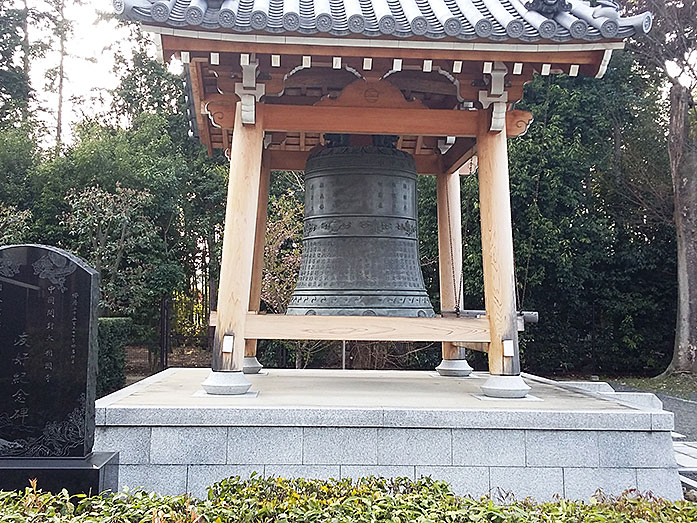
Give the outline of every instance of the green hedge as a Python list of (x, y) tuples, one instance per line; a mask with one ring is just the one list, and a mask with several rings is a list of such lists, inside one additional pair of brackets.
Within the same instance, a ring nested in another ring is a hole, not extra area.
[(524, 501), (500, 505), (487, 498), (476, 500), (455, 496), (446, 483), (425, 478), (417, 482), (406, 479), (387, 480), (378, 478), (364, 478), (355, 482), (347, 479), (329, 481), (272, 478), (262, 479), (254, 476), (248, 480), (231, 478), (211, 486), (207, 501), (183, 496), (160, 496), (139, 491), (92, 497), (69, 497), (67, 493), (51, 495), (29, 488), (22, 492), (0, 493), (0, 518), (1, 522), (48, 521), (55, 523), (92, 521), (181, 523), (226, 522), (293, 523), (338, 522), (453, 522), (530, 523), (553, 522), (564, 523), (595, 522), (657, 522), (684, 523), (697, 521), (697, 504), (684, 501), (674, 503), (629, 492), (619, 498), (604, 498), (599, 495), (586, 504), (562, 500), (541, 504)]
[(98, 344), (99, 348), (98, 355), (97, 397), (101, 397), (123, 387), (126, 381), (125, 345), (128, 343), (132, 328), (132, 319), (124, 317), (111, 317), (109, 318), (99, 318), (98, 327)]

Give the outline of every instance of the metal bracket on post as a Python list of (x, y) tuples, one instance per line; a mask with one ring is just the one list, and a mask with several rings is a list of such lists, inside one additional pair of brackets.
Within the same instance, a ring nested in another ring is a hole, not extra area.
[(488, 91), (479, 91), (479, 101), (484, 109), (486, 109), (493, 104), (492, 117), (490, 128), (491, 131), (501, 131), (505, 128), (506, 113), (508, 101), (508, 94), (505, 90), (505, 77), (508, 71), (506, 65), (501, 62), (495, 62), (489, 73), (491, 77)]
[(230, 334), (229, 335), (225, 335), (223, 338), (222, 349), (222, 353), (233, 353), (234, 341), (234, 335)]
[(259, 63), (257, 59), (246, 64), (242, 65), (242, 83), (235, 83), (235, 93), (240, 99), (242, 112), (241, 119), (243, 124), (255, 124), (256, 120), (255, 105), (265, 93), (265, 84), (257, 84), (256, 78)]
[(270, 132), (266, 132), (264, 136), (263, 144), (264, 150), (268, 149), (271, 145), (273, 140), (273, 136)]

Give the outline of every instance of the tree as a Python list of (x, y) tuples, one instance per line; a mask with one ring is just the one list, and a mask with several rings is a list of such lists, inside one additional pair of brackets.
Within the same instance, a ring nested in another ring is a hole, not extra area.
[[(56, 93), (57, 97), (56, 107), (55, 146), (55, 151), (59, 152), (63, 146), (65, 85), (67, 80), (67, 75), (65, 67), (66, 58), (69, 56), (67, 44), (74, 31), (73, 21), (66, 16), (66, 9), (70, 5), (67, 0), (46, 0), (50, 10), (45, 17), (50, 21), (53, 39), (57, 44), (57, 62), (55, 66), (48, 69), (46, 73), (47, 87), (48, 91)], [(70, 0), (76, 5), (80, 5), (80, 0)]]
[(119, 312), (132, 307), (134, 299), (139, 294), (138, 289), (146, 282), (139, 270), (127, 261), (140, 249), (147, 249), (153, 241), (154, 225), (145, 212), (146, 207), (152, 201), (152, 196), (146, 191), (138, 191), (122, 187), (117, 183), (114, 192), (108, 192), (98, 186), (93, 186), (80, 190), (70, 190), (66, 197), (70, 210), (65, 214), (64, 222), (75, 241), (72, 246), (100, 273), (101, 306), (108, 311)]
[(677, 238), (678, 307), (675, 342), (672, 361), (666, 370), (666, 374), (688, 372), (697, 374), (697, 113), (693, 96), (697, 86), (697, 0), (625, 0), (626, 7), (632, 11), (651, 10), (655, 16), (655, 23), (651, 32), (632, 46), (645, 64), (663, 73), (670, 86), (669, 97), (669, 152), (674, 202), (674, 220)]
[(21, 60), (23, 36), (23, 25), (26, 18), (21, 10), (10, 8), (7, 3), (0, 3), (0, 128), (14, 123), (20, 120), (22, 112), (27, 105), (30, 93), (29, 78), (21, 66)]
[[(673, 332), (663, 319), (673, 311), (673, 226), (655, 216), (669, 214), (647, 190), (663, 188), (667, 173), (666, 144), (660, 124), (663, 115), (657, 79), (638, 68), (631, 54), (617, 52), (603, 81), (580, 77), (536, 78), (526, 91), (523, 105), (537, 117), (527, 136), (511, 142), (511, 167), (514, 232), (516, 250), (519, 308), (540, 311), (542, 325), (530, 328), (523, 337), (525, 363), (533, 368), (559, 371), (656, 373), (666, 362)], [(656, 166), (654, 186), (647, 186), (642, 170), (645, 163)]]
[(31, 216), (31, 211), (27, 210), (20, 210), (13, 206), (7, 206), (0, 201), (0, 245), (21, 243), (25, 241), (29, 235)]
[[(521, 338), (523, 367), (539, 373), (618, 373), (655, 374), (667, 366), (673, 339), (672, 326), (664, 321), (675, 312), (674, 229), (671, 222), (670, 186), (660, 80), (638, 66), (630, 53), (615, 53), (604, 80), (560, 75), (535, 78), (526, 88), (520, 107), (531, 111), (536, 118), (526, 135), (509, 141), (509, 156), (518, 308), (540, 312), (540, 324), (527, 327)], [(483, 308), (482, 270), (477, 177), (462, 175), (464, 309)], [(425, 282), (434, 302), (438, 296), (437, 251), (435, 182), (431, 177), (419, 177), (419, 235)], [(473, 364), (482, 363), (477, 352)]]
[[(303, 225), (303, 212), (304, 182), (294, 172), (286, 172), (276, 179), (269, 204), (269, 215), (265, 237), (264, 258), (264, 266), (261, 293), (262, 301), (268, 311), (279, 314), (285, 314), (296, 284), (301, 261)], [(328, 348), (330, 344), (320, 341), (304, 341), (300, 340), (285, 343), (295, 352), (295, 368), (304, 368), (310, 363), (314, 355)]]
[(265, 236), (264, 259), (264, 269), (261, 292), (261, 297), (266, 306), (271, 312), (284, 315), (295, 287), (300, 266), (303, 225), (303, 208), (293, 192), (288, 191), (278, 197), (272, 196), (269, 207), (269, 217)]

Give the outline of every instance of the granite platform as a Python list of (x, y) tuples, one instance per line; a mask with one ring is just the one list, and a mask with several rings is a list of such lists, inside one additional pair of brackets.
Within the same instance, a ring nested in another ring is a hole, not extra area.
[(481, 395), (480, 386), (489, 375), (477, 372), (466, 378), (441, 377), (434, 371), (364, 371), (267, 369), (261, 374), (247, 376), (252, 384), (251, 392), (242, 396), (209, 396), (200, 389), (210, 369), (171, 368), (96, 401), (96, 451), (120, 451), (119, 487), (142, 487), (165, 494), (205, 495), (207, 485), (230, 475), (300, 476), (318, 478), (359, 477), (367, 475), (420, 477), (427, 475), (450, 482), (457, 493), (477, 497), (482, 495), (528, 497), (543, 501), (557, 495), (572, 499), (587, 499), (599, 488), (610, 495), (634, 488), (673, 500), (683, 497), (672, 445), (673, 414), (662, 410), (660, 402), (651, 394), (615, 393), (607, 383), (557, 382), (525, 374), (532, 391), (525, 400), (493, 399)]

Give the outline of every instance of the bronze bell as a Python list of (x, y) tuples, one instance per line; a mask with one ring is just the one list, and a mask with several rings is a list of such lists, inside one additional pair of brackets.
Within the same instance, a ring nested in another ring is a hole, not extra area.
[(313, 151), (307, 161), (305, 171), (305, 208), (303, 250), (298, 282), (287, 310), (288, 315), (352, 315), (377, 316), (432, 317), (434, 312), (425, 288), (419, 260), (417, 230), (417, 175), (413, 156), (391, 146), (392, 137), (373, 137), (374, 146), (350, 146), (346, 135), (327, 135), (328, 146)]

